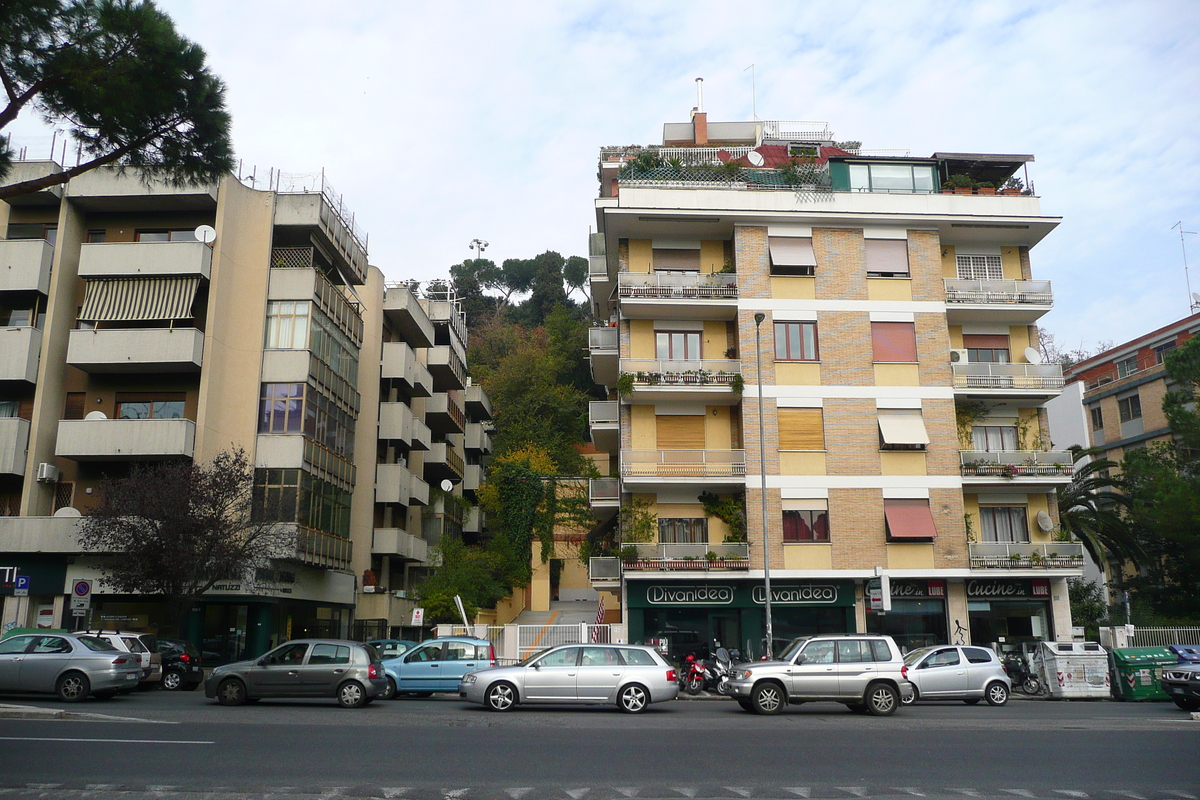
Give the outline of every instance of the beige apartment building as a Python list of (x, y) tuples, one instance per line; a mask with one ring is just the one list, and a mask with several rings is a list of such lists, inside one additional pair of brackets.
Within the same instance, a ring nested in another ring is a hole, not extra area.
[[(215, 186), (175, 188), (134, 173), (100, 168), (65, 184), (0, 204), (0, 424), (0, 622), (6, 627), (165, 629), (161, 603), (116, 592), (103, 581), (103, 562), (120, 554), (82, 553), (74, 533), (107, 478), (127, 474), (132, 465), (172, 459), (207, 461), (225, 449), (244, 447), (255, 463), (255, 493), (295, 529), (295, 552), (250, 575), (232, 576), (204, 597), (182, 635), (202, 644), (210, 661), (255, 655), (276, 642), (302, 635), (394, 632), (410, 622), (412, 603), (405, 595), (428, 562), (428, 548), (444, 530), (480, 524), (479, 516), (434, 488), (449, 479), (452, 497), (473, 497), (487, 440), (481, 424), (489, 416), (487, 399), (465, 374), (465, 321), (455, 299), (443, 289), (385, 285), (381, 271), (368, 263), (366, 236), (322, 175), (291, 179), (274, 175), (267, 191), (248, 187), (231, 175)], [(91, 607), (81, 616), (72, 615), (66, 600), (77, 580), (92, 581)], [(53, 162), (22, 162), (12, 177), (23, 180), (62, 168)]]
[[(914, 157), (901, 151), (873, 153), (836, 141), (823, 123), (713, 122), (695, 112), (690, 122), (664, 125), (663, 145), (601, 149), (596, 233), (591, 242), (591, 287), (597, 321), (589, 342), (593, 375), (611, 397), (591, 405), (591, 432), (597, 448), (612, 453), (615, 475), (592, 483), (592, 504), (601, 519), (619, 528), (621, 556), (592, 560), (592, 585), (619, 594), (630, 641), (649, 640), (683, 651), (723, 645), (761, 654), (764, 642), (764, 562), (769, 559), (775, 640), (816, 632), (885, 632), (907, 647), (954, 641), (1004, 645), (1072, 637), (1066, 579), (1082, 574), (1081, 546), (1058, 540), (1054, 491), (1071, 477), (1071, 456), (1050, 450), (1043, 404), (1063, 389), (1060, 367), (1038, 363), (1035, 322), (1053, 306), (1050, 284), (1033, 278), (1029, 251), (1058, 225), (1029, 191), (993, 189), (1025, 169), (1032, 156), (958, 153)], [(731, 535), (721, 500), (743, 504), (748, 536)], [(985, 186), (942, 191), (953, 175)], [(767, 551), (763, 547), (762, 483), (765, 470)], [(883, 609), (884, 583), (890, 585), (891, 610)]]

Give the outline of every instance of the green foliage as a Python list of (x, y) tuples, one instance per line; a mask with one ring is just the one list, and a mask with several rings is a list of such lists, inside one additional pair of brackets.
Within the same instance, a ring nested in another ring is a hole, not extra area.
[(1099, 627), (1108, 625), (1109, 609), (1103, 598), (1100, 587), (1093, 581), (1086, 581), (1082, 579), (1070, 579), (1068, 583), (1069, 599), (1073, 624), (1086, 628), (1086, 639), (1093, 641), (1099, 639)]
[(627, 397), (632, 393), (635, 382), (635, 377), (633, 373), (621, 373), (616, 382), (614, 387), (619, 397)]
[(743, 494), (731, 495), (723, 498), (716, 494), (705, 491), (699, 495), (699, 501), (703, 505), (706, 516), (714, 517), (724, 522), (729, 528), (729, 532), (725, 538), (725, 542), (743, 542), (747, 541), (745, 498)]
[(719, 165), (716, 169), (718, 173), (726, 180), (732, 182), (738, 179), (741, 175), (743, 167), (734, 161), (730, 160)]
[(742, 395), (744, 390), (744, 379), (742, 374), (738, 373), (732, 379), (730, 383), (731, 390), (737, 395)]
[(943, 188), (951, 189), (956, 188), (971, 188), (977, 185), (975, 181), (970, 176), (960, 173), (951, 176), (947, 181), (943, 183)]
[[(1118, 465), (1107, 459), (1097, 459), (1078, 465), (1069, 484), (1058, 489), (1059, 530), (1079, 540), (1097, 564), (1104, 564), (1108, 559), (1127, 560), (1136, 565), (1145, 560), (1145, 553), (1134, 530), (1125, 515), (1131, 504), (1122, 480), (1111, 475)], [(1095, 456), (1097, 451), (1075, 450), (1076, 463), (1085, 456)]]
[(444, 535), (435, 549), (441, 563), (417, 589), (418, 598), (425, 610), (427, 622), (434, 624), (443, 622), (454, 623), (461, 621), (453, 600), (455, 595), (461, 595), (468, 618), (473, 619), (478, 609), (492, 607), (509, 593), (509, 588), (504, 579), (506, 572), (505, 555), (490, 547), (479, 548), (466, 546), (457, 535)]
[(982, 401), (964, 401), (960, 400), (955, 403), (956, 425), (960, 442), (969, 448), (972, 438), (972, 430), (975, 425), (987, 417), (990, 412), (988, 404)]
[(651, 510), (652, 505), (649, 501), (642, 498), (635, 498), (623, 505), (620, 510), (621, 541), (625, 543), (647, 543), (655, 540), (657, 533), (657, 517)]
[(633, 562), (638, 560), (639, 556), (639, 551), (637, 547), (632, 544), (626, 544), (620, 548), (619, 555), (620, 559), (624, 562)]

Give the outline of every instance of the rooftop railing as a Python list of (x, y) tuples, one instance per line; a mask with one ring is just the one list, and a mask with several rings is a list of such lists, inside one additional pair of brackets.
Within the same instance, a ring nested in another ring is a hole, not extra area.
[(1050, 281), (980, 280), (946, 279), (945, 284), (946, 303), (981, 304), (1017, 304), (1052, 305), (1053, 299)]
[(973, 362), (964, 364), (951, 364), (956, 388), (982, 389), (1057, 390), (1064, 386), (1061, 364), (1014, 364)]
[(733, 273), (715, 273), (711, 274), (658, 272), (660, 273), (619, 273), (618, 278), (618, 293), (621, 298), (694, 299), (736, 299), (738, 295), (737, 275)]
[(746, 474), (745, 450), (629, 450), (621, 452), (621, 473), (623, 477), (698, 478), (721, 477), (740, 477)]
[(1156, 353), (1155, 355), (1119, 360), (1109, 366), (1107, 370), (1093, 375), (1083, 383), (1085, 390), (1091, 390), (1119, 380), (1146, 372), (1162, 365)]

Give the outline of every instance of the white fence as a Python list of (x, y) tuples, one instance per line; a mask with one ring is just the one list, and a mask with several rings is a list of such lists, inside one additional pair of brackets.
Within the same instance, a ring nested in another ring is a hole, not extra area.
[(493, 626), (479, 624), (468, 627), (460, 625), (440, 624), (435, 627), (437, 637), (454, 636), (471, 636), (487, 639), (493, 643), (498, 659), (503, 663), (512, 663), (538, 651), (560, 644), (593, 643), (593, 635), (596, 643), (625, 643), (626, 630), (624, 625), (578, 623), (574, 624), (544, 625), (537, 624)]
[(1149, 647), (1175, 645), (1200, 645), (1200, 627), (1136, 627), (1128, 645), (1134, 647)]

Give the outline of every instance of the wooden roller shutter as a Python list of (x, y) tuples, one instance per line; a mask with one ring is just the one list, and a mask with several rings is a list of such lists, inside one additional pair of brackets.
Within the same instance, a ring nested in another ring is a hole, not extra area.
[(657, 448), (661, 450), (686, 449), (705, 449), (705, 417), (701, 415), (657, 415), (656, 419), (657, 435)]
[(779, 450), (824, 450), (823, 411), (819, 408), (778, 409)]
[(68, 420), (79, 420), (84, 419), (86, 412), (86, 393), (82, 392), (71, 392), (66, 394), (63, 419)]

